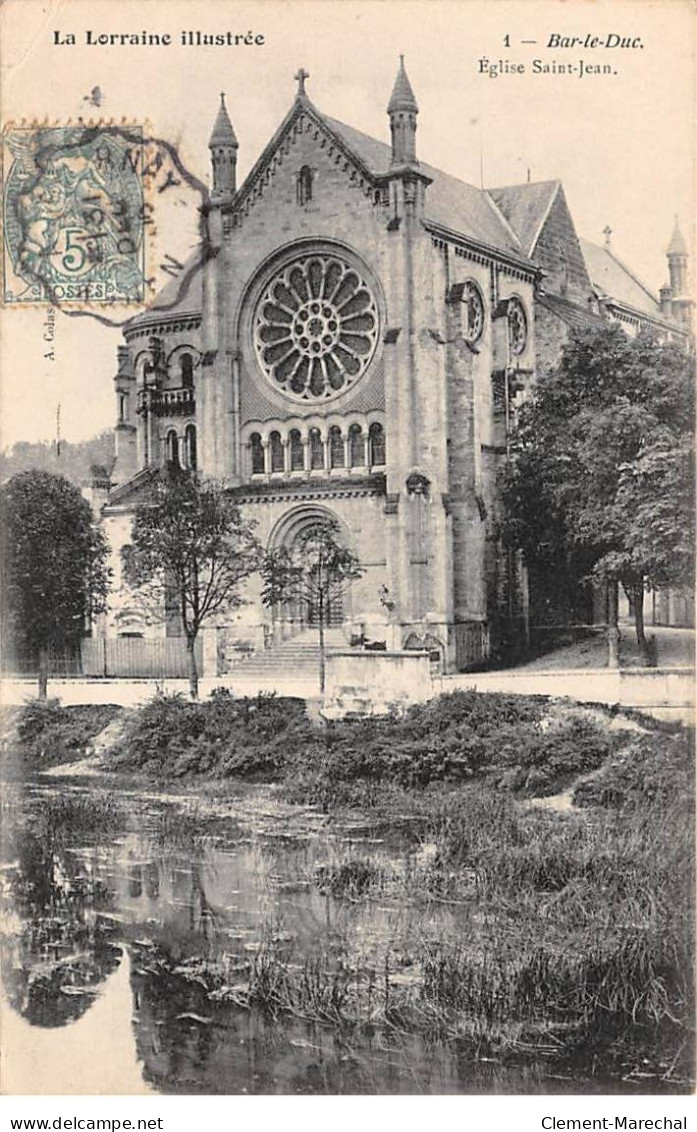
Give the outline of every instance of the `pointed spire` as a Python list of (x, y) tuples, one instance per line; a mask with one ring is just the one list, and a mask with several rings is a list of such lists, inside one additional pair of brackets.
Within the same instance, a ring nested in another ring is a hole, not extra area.
[(388, 114), (399, 111), (406, 111), (418, 114), (418, 107), (415, 96), (404, 66), (404, 55), (401, 53), (399, 69), (387, 108)]
[(392, 166), (418, 165), (416, 154), (416, 137), (418, 106), (404, 66), (404, 56), (400, 54), (400, 65), (387, 110), (390, 122), (392, 142)]
[(667, 256), (688, 256), (688, 248), (680, 227), (677, 215), (676, 214), (674, 229), (667, 251)]
[(221, 92), (221, 100), (217, 115), (209, 142), (213, 179), (211, 196), (213, 200), (222, 201), (232, 197), (236, 189), (236, 168), (238, 143), (225, 103), (225, 94)]
[(225, 103), (225, 96), (223, 91), (220, 95), (221, 102), (209, 141), (209, 148), (221, 146), (229, 146), (238, 148), (238, 143)]

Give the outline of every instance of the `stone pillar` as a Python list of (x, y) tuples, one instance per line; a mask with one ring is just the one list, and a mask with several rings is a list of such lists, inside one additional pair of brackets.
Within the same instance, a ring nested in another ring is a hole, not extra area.
[(219, 654), (218, 645), (218, 630), (214, 625), (200, 629), (200, 633), (202, 645), (201, 677), (211, 677), (220, 675), (218, 661)]

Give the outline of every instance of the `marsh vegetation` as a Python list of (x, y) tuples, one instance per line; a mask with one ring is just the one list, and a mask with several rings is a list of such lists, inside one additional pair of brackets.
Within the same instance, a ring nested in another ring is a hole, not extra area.
[[(693, 758), (687, 731), (534, 699), (456, 695), (390, 719), (312, 723), (301, 701), (219, 695), (199, 705), (160, 697), (126, 719), (102, 778), (56, 782), (36, 775), (31, 756), (8, 797), (6, 897), (18, 920), (4, 961), (7, 993), (17, 1010), (52, 1026), (90, 1006), (120, 956), (130, 957), (136, 1055), (146, 1080), (165, 1091), (597, 1091), (681, 1092), (691, 1088), (693, 1037)], [(10, 754), (20, 763), (32, 739), (13, 741)], [(91, 962), (74, 967), (75, 939)]]

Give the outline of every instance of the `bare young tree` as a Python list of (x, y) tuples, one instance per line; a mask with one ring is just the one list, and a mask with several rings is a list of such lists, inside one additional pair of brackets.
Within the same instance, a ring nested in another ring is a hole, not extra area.
[(312, 525), (296, 540), (291, 551), (284, 547), (267, 553), (261, 566), (262, 586), (261, 598), (264, 605), (270, 607), (289, 602), (312, 607), (316, 614), (319, 642), (319, 676), (320, 690), (324, 692), (326, 663), (325, 654), (325, 628), (331, 604), (344, 593), (351, 581), (360, 577), (363, 571), (358, 559), (340, 540), (337, 524), (330, 519)]
[(250, 522), (244, 520), (228, 489), (221, 483), (201, 478), (191, 471), (173, 467), (158, 475), (150, 499), (137, 508), (133, 521), (132, 542), (123, 552), (125, 578), (142, 604), (162, 616), (171, 610), (178, 614), (186, 641), (191, 698), (198, 698), (198, 673), (195, 654), (196, 641), (201, 627), (212, 618), (241, 604), (240, 583), (259, 568), (260, 550)]

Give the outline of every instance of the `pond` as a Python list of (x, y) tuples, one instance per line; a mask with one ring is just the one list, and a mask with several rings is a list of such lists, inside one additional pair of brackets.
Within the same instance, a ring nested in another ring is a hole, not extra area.
[[(446, 901), (396, 899), (387, 879), (402, 876), (430, 851), (407, 820), (382, 828), (347, 820), (330, 825), (322, 814), (280, 804), (271, 788), (251, 787), (225, 798), (154, 794), (148, 786), (108, 777), (85, 779), (41, 775), (7, 784), (4, 802), (2, 880), (5, 932), (2, 956), (6, 1091), (56, 1093), (340, 1094), (345, 1093), (521, 1093), (637, 1091), (637, 1084), (594, 1077), (588, 1081), (535, 1056), (512, 1064), (495, 1057), (477, 1057), (471, 1044), (385, 1022), (390, 995), (417, 995), (423, 973), (413, 957), (429, 939), (461, 937), (471, 930), (467, 909)], [(336, 1013), (348, 1003), (353, 1024), (337, 1024)]]

